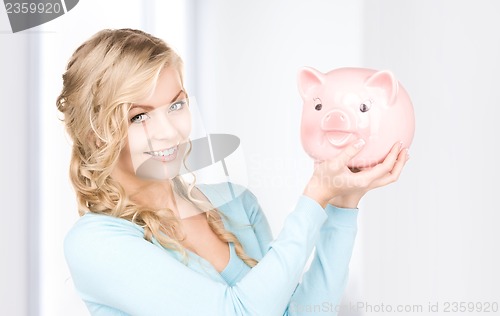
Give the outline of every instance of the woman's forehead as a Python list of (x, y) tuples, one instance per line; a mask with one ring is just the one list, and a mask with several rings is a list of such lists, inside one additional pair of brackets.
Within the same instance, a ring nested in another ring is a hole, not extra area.
[(179, 73), (176, 68), (171, 66), (163, 69), (160, 74), (158, 80), (154, 89), (151, 95), (144, 99), (134, 103), (138, 106), (143, 107), (151, 107), (155, 108), (166, 105), (170, 104), (185, 94), (182, 86), (182, 82)]

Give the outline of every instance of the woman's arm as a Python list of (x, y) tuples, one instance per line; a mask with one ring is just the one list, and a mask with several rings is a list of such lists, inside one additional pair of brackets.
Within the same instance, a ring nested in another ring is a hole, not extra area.
[[(408, 158), (407, 150), (401, 150), (401, 144), (395, 144), (384, 161), (373, 168), (354, 173), (346, 167), (347, 162), (358, 152), (363, 145), (362, 141), (344, 150), (336, 160), (329, 161), (316, 164), (315, 173), (304, 193), (327, 207), (328, 218), (321, 230), (320, 238), (316, 246), (316, 252), (311, 265), (291, 299), (287, 315), (308, 315), (307, 310), (317, 310), (317, 308), (330, 315), (337, 315), (336, 307), (339, 303), (347, 281), (349, 262), (351, 257), (357, 230), (356, 220), (358, 212), (356, 208), (361, 197), (370, 190), (393, 182), (397, 180)], [(265, 227), (259, 230), (266, 232)], [(334, 204), (342, 207), (332, 206)]]
[[(294, 211), (288, 216), (281, 232), (257, 266), (251, 269), (245, 277), (233, 286), (218, 282), (185, 266), (161, 248), (143, 239), (143, 231), (132, 223), (102, 215), (94, 215), (80, 221), (65, 238), (65, 254), (76, 287), (79, 293), (89, 306), (108, 306), (131, 315), (259, 315), (267, 316), (283, 315), (299, 280), (306, 262), (318, 238), (320, 230), (327, 217), (325, 212), (318, 203), (305, 196), (301, 196)], [(97, 311), (92, 315), (101, 315)]]
[(293, 295), (288, 310), (288, 315), (312, 315), (308, 310), (317, 310), (318, 308), (326, 315), (337, 315), (337, 306), (340, 302), (348, 279), (349, 265), (357, 231), (357, 221), (358, 209), (350, 209), (338, 208), (329, 204), (326, 208), (328, 215), (328, 219), (322, 227), (319, 240), (316, 245), (316, 249), (313, 260), (309, 269), (304, 275), (302, 281)]
[[(328, 204), (326, 208), (328, 218), (321, 228), (320, 237), (316, 245), (316, 250), (311, 265), (304, 275), (301, 281), (291, 298), (286, 315), (312, 315), (306, 312), (307, 308), (320, 308), (328, 315), (336, 315), (336, 305), (340, 302), (347, 282), (349, 266), (357, 230), (357, 221), (358, 209), (341, 208)], [(257, 200), (253, 198), (254, 206), (246, 208), (252, 211), (248, 214), (261, 248), (264, 252), (272, 241), (271, 231), (265, 216), (258, 204)]]

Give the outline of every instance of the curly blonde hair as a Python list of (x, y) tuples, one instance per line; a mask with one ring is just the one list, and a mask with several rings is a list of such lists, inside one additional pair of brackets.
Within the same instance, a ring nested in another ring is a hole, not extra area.
[[(183, 76), (183, 63), (180, 57), (162, 40), (140, 30), (126, 29), (111, 30), (107, 29), (99, 32), (81, 45), (73, 54), (63, 75), (63, 89), (57, 100), (57, 108), (64, 116), (65, 127), (73, 142), (70, 166), (70, 177), (76, 193), (80, 217), (88, 212), (104, 214), (128, 220), (144, 227), (144, 238), (150, 242), (153, 237), (164, 247), (179, 251), (186, 260), (187, 254), (181, 242), (184, 238), (179, 220), (170, 209), (153, 209), (132, 203), (121, 185), (110, 176), (118, 160), (120, 152), (126, 143), (128, 126), (127, 113), (132, 101), (145, 98), (153, 92), (161, 70), (168, 66), (176, 67), (182, 80)], [(191, 193), (195, 183), (188, 183), (179, 176), (173, 179), (174, 189), (178, 194), (200, 210), (204, 210), (210, 227), (220, 240), (234, 243), (236, 253), (250, 268), (256, 265), (257, 261), (247, 255), (237, 237), (225, 228), (222, 221), (223, 214), (208, 203), (193, 197)]]

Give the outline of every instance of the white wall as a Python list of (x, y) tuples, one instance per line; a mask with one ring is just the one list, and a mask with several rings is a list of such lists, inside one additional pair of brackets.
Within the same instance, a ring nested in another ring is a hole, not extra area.
[[(392, 69), (412, 95), (416, 112), (416, 136), (410, 152), (412, 157), (398, 184), (367, 196), (361, 221), (364, 234), (362, 298), (373, 304), (422, 304), (427, 310), (428, 302), (437, 303), (443, 308), (446, 301), (471, 302), (500, 301), (500, 259), (497, 242), (500, 238), (499, 224), (498, 188), (500, 153), (498, 149), (500, 106), (498, 95), (500, 64), (500, 21), (497, 17), (500, 7), (499, 1), (398, 1), (366, 1), (364, 11), (364, 65), (371, 67)], [(437, 313), (417, 313), (424, 316)], [(465, 313), (476, 316), (481, 313)]]
[(22, 315), (27, 314), (29, 257), (28, 246), (28, 194), (30, 178), (27, 172), (29, 123), (28, 118), (30, 107), (28, 102), (29, 94), (26, 88), (29, 82), (29, 71), (28, 67), (29, 55), (29, 40), (32, 35), (28, 34), (17, 36), (10, 34), (10, 25), (5, 11), (0, 10), (0, 77), (0, 107), (5, 118), (0, 125), (0, 142), (3, 146), (0, 158), (1, 179), (0, 196), (2, 203), (2, 208), (0, 212), (3, 223), (0, 233), (0, 250), (2, 254), (0, 262), (0, 313), (7, 315)]

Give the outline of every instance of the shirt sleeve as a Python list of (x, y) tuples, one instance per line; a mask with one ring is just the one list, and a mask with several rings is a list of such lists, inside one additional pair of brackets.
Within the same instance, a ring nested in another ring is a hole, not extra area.
[(357, 209), (346, 209), (328, 205), (326, 209), (328, 215), (328, 219), (321, 229), (320, 237), (317, 243), (314, 257), (309, 269), (304, 275), (302, 281), (293, 295), (288, 310), (288, 315), (292, 316), (305, 315), (311, 315), (311, 310), (321, 310), (322, 314), (327, 315), (337, 315), (339, 305), (347, 283), (350, 261), (357, 231)]
[[(346, 286), (350, 261), (357, 231), (357, 223), (358, 209), (337, 208), (329, 203), (326, 208), (328, 218), (321, 228), (320, 235), (311, 265), (304, 275), (300, 283), (291, 298), (289, 307), (284, 315), (296, 316), (301, 315), (312, 315), (310, 311), (319, 309), (325, 315), (337, 315), (338, 306)], [(272, 241), (271, 231), (265, 216), (255, 199), (255, 205), (248, 214), (261, 248), (265, 250)]]
[[(141, 229), (133, 224), (124, 220), (118, 221), (114, 218), (80, 221), (66, 236), (64, 245), (65, 255), (75, 286), (83, 300), (99, 306), (109, 306), (131, 315), (251, 315), (276, 316), (284, 314), (309, 256), (318, 240), (321, 228), (328, 216), (319, 204), (305, 196), (301, 196), (294, 210), (289, 214), (279, 235), (269, 246), (266, 255), (236, 285), (230, 286), (191, 269), (174, 258), (163, 249), (145, 240)], [(92, 315), (110, 315), (96, 311)]]

